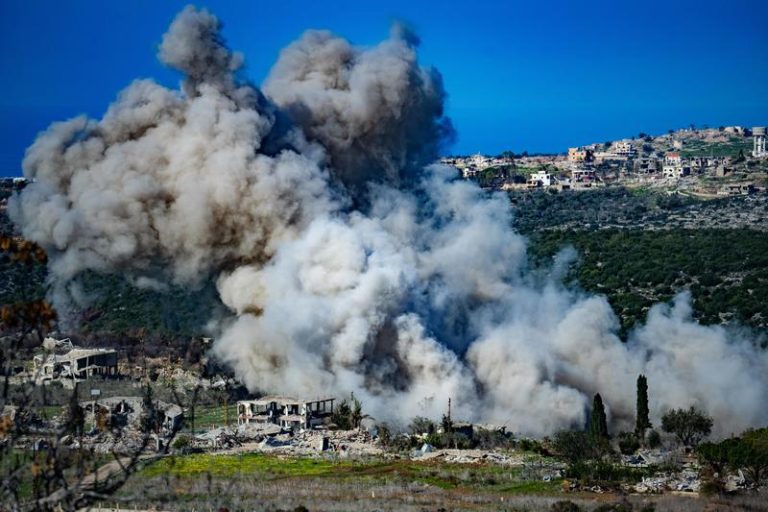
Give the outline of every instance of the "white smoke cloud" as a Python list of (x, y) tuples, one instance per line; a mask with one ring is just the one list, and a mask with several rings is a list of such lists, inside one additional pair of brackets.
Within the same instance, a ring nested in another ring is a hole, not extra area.
[(28, 149), (23, 171), (35, 181), (9, 203), (10, 213), (25, 235), (48, 250), (56, 304), (65, 309), (77, 288), (77, 276), (86, 270), (121, 273), (137, 285), (161, 288), (166, 280), (191, 287), (212, 278), (234, 318), (224, 323), (213, 350), (252, 391), (344, 396), (352, 390), (376, 418), (404, 422), (414, 415), (440, 416), (451, 397), (458, 417), (506, 424), (525, 434), (544, 434), (584, 424), (593, 393), (601, 392), (614, 428), (628, 428), (633, 420), (637, 374), (648, 375), (653, 421), (667, 408), (697, 405), (715, 415), (717, 433), (726, 434), (768, 422), (768, 355), (745, 338), (718, 327), (699, 326), (691, 317), (689, 296), (680, 295), (671, 306), (657, 305), (625, 345), (617, 336), (618, 321), (605, 299), (568, 290), (557, 280), (570, 256), (565, 252), (547, 279), (527, 269), (526, 240), (510, 228), (512, 209), (505, 195), (488, 195), (471, 183), (456, 180), (453, 169), (430, 164), (451, 128), (443, 113), (444, 92), (439, 74), (417, 64), (415, 38), (399, 27), (379, 46), (362, 49), (326, 32), (311, 31), (284, 50), (264, 86), (264, 94), (237, 76), (243, 60), (225, 46), (216, 17), (188, 6), (173, 22), (158, 51), (162, 61), (185, 74), (182, 91), (170, 90), (149, 80), (136, 81), (123, 91), (101, 120), (76, 119), (54, 124)]

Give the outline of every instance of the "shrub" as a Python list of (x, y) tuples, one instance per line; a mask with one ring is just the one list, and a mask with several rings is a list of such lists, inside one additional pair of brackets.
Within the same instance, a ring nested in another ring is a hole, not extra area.
[(551, 506), (551, 512), (581, 512), (582, 509), (576, 504), (569, 500), (565, 501), (559, 501), (555, 503)]
[(378, 438), (383, 447), (388, 447), (392, 444), (392, 435), (388, 425), (384, 423), (378, 426)]
[(498, 431), (493, 431), (482, 429), (478, 429), (474, 431), (473, 440), (473, 444), (477, 447), (483, 449), (510, 448), (514, 443), (512, 436)]
[(633, 506), (628, 502), (622, 502), (618, 503), (604, 504), (596, 508), (595, 508), (593, 512), (632, 512)]
[(418, 417), (413, 418), (408, 428), (411, 434), (419, 435), (422, 434), (430, 434), (436, 432), (436, 427), (434, 422), (425, 417), (416, 416)]
[(724, 492), (724, 488), (721, 482), (716, 480), (708, 480), (701, 483), (699, 492), (702, 496), (709, 497), (722, 494)]
[(517, 444), (517, 448), (523, 451), (528, 451), (544, 455), (548, 454), (547, 450), (536, 440), (528, 439), (521, 439)]
[(443, 443), (442, 445), (443, 439), (441, 435), (435, 432), (432, 432), (425, 437), (424, 442), (438, 448), (443, 448)]
[(552, 443), (552, 448), (556, 454), (572, 464), (588, 460), (598, 459), (610, 451), (607, 439), (601, 438), (593, 438), (589, 433), (581, 431), (563, 431), (556, 434)]
[(618, 437), (618, 444), (620, 452), (625, 455), (630, 455), (637, 451), (640, 447), (640, 443), (634, 433), (626, 432), (621, 432)]
[(174, 450), (183, 451), (190, 447), (191, 443), (191, 438), (186, 435), (178, 435), (173, 441), (171, 446)]
[(645, 439), (646, 444), (649, 448), (653, 449), (657, 448), (661, 446), (661, 437), (657, 430), (651, 430), (647, 435)]
[(389, 451), (397, 453), (406, 451), (416, 446), (415, 439), (414, 437), (405, 435), (397, 435), (392, 438), (390, 442), (386, 447)]

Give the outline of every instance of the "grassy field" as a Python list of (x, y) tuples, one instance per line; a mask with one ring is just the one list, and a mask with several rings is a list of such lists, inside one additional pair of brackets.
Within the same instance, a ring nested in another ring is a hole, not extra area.
[(696, 140), (687, 142), (680, 152), (683, 157), (713, 156), (716, 157), (736, 157), (742, 150), (746, 156), (751, 152), (753, 145), (753, 141), (751, 137), (747, 138), (743, 137), (732, 137), (726, 142), (707, 142)]
[(233, 425), (237, 423), (236, 404), (228, 404), (225, 411), (225, 405), (218, 405), (196, 406), (194, 410), (194, 422), (192, 422), (188, 412), (186, 428), (191, 428), (194, 423), (194, 430), (208, 429), (222, 426)]
[[(123, 493), (130, 494), (135, 486), (142, 485), (147, 504), (165, 503), (164, 508), (173, 510), (182, 502), (186, 508), (224, 505), (231, 510), (290, 510), (303, 504), (313, 510), (370, 510), (359, 502), (362, 497), (376, 510), (497, 510), (495, 505), (513, 499), (544, 499), (548, 503), (563, 494), (561, 480), (544, 481), (539, 477), (526, 477), (520, 467), (508, 468), (487, 464), (449, 464), (437, 461), (417, 462), (402, 458), (356, 460), (327, 458), (294, 458), (255, 453), (237, 455), (193, 454), (162, 459), (143, 469), (129, 484)], [(226, 489), (237, 489), (237, 495), (229, 495)]]
[(563, 479), (543, 480), (541, 476), (519, 467), (505, 467), (488, 464), (452, 464), (437, 460), (417, 461), (400, 458), (358, 460), (319, 458), (296, 458), (253, 453), (238, 455), (196, 454), (163, 459), (155, 462), (136, 475), (121, 492), (121, 496), (132, 496), (137, 507), (152, 505), (164, 510), (216, 510), (225, 507), (229, 510), (287, 511), (292, 510), (333, 511), (405, 511), (409, 512), (468, 511), (551, 511), (553, 504), (562, 501), (572, 501), (586, 511), (610, 504), (624, 503), (623, 508), (604, 508), (600, 510), (701, 512), (705, 510), (765, 510), (764, 496), (750, 495), (731, 497), (698, 498), (669, 495), (621, 495), (613, 493), (565, 492)]
[(535, 494), (556, 492), (560, 487), (560, 480), (543, 481), (526, 479), (522, 475), (522, 467), (508, 468), (495, 465), (470, 465), (446, 464), (438, 462), (416, 462), (400, 459), (345, 460), (321, 458), (287, 458), (257, 453), (238, 455), (194, 454), (163, 459), (144, 469), (142, 473), (142, 478), (152, 478), (167, 474), (179, 479), (193, 479), (210, 476), (216, 478), (230, 479), (235, 477), (256, 478), (260, 480), (316, 478), (345, 480), (349, 479), (364, 480), (368, 482), (398, 480), (417, 482), (445, 489), (467, 488), (475, 489), (479, 486), (494, 492)]

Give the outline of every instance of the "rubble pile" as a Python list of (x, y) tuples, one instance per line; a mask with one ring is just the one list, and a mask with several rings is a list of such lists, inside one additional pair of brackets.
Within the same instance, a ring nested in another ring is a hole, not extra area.
[[(264, 448), (268, 450), (276, 450), (298, 454), (308, 454), (320, 452), (328, 452), (335, 453), (342, 457), (351, 457), (381, 455), (383, 451), (380, 446), (376, 443), (368, 432), (355, 430), (341, 431), (319, 430), (306, 430), (293, 434), (282, 434), (274, 437), (271, 444), (266, 444)], [(276, 445), (275, 441), (282, 443)]]
[(411, 459), (419, 461), (440, 460), (448, 463), (463, 464), (491, 464), (522, 467), (526, 465), (526, 455), (507, 454), (498, 452), (482, 450), (450, 449), (443, 449), (435, 450), (431, 445), (425, 444), (421, 449), (411, 452)]
[(199, 448), (220, 449), (234, 449), (234, 451), (253, 451), (298, 456), (305, 455), (312, 456), (323, 453), (336, 455), (340, 457), (355, 457), (381, 455), (385, 453), (368, 432), (354, 430), (344, 431), (332, 431), (323, 429), (286, 432), (275, 425), (242, 425), (234, 429), (218, 428), (196, 436), (194, 440), (194, 446)]
[(692, 493), (698, 493), (701, 486), (701, 480), (699, 474), (699, 467), (693, 463), (687, 463), (683, 466), (681, 471), (668, 473), (661, 473), (648, 477), (643, 477), (639, 483), (632, 485), (633, 484), (623, 486), (625, 491), (643, 494), (660, 494), (669, 491)]
[[(92, 436), (84, 436), (78, 441), (71, 441), (79, 447), (92, 450), (96, 453), (101, 454), (126, 454), (133, 453), (141, 449), (145, 441), (145, 435), (140, 432), (133, 430), (127, 430), (123, 435), (117, 436), (111, 433), (102, 433)], [(157, 437), (153, 436), (150, 440), (148, 448), (154, 448), (157, 444)]]

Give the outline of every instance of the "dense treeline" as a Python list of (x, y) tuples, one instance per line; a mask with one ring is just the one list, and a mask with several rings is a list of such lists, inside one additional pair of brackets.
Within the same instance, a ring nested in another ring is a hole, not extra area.
[(668, 300), (681, 290), (690, 290), (694, 300), (695, 315), (706, 325), (732, 320), (760, 329), (766, 329), (768, 297), (768, 238), (762, 232), (746, 229), (723, 230), (715, 229), (693, 230), (676, 229), (665, 231), (622, 230), (580, 231), (542, 231), (531, 235), (530, 255), (535, 264), (544, 264), (563, 247), (571, 245), (579, 252), (579, 259), (571, 269), (571, 278), (589, 292), (605, 294), (620, 317), (625, 330), (644, 317), (648, 308), (656, 302)]

